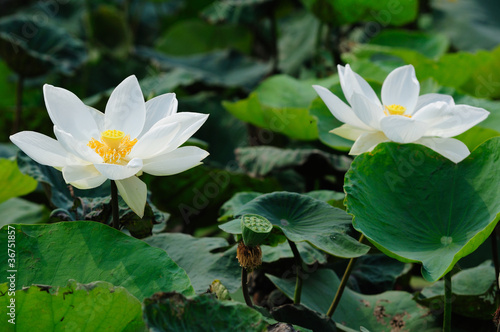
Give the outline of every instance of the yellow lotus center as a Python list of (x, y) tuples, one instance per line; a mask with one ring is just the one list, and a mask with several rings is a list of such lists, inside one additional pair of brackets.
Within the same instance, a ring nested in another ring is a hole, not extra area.
[(411, 115), (408, 115), (404, 114), (406, 110), (406, 108), (400, 105), (394, 104), (386, 106), (385, 107), (384, 113), (388, 116), (391, 115), (399, 115), (407, 117), (411, 117)]
[(101, 140), (98, 141), (92, 138), (87, 145), (103, 158), (104, 163), (117, 164), (124, 164), (129, 161), (125, 158), (136, 143), (138, 139), (130, 140), (130, 136), (119, 130), (107, 130), (101, 133)]

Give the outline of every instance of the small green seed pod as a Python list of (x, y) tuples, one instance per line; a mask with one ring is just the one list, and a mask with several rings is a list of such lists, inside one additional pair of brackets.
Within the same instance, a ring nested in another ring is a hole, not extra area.
[(266, 218), (258, 215), (250, 214), (242, 215), (241, 219), (242, 233), (243, 241), (246, 246), (259, 246), (265, 240), (272, 230), (273, 226)]

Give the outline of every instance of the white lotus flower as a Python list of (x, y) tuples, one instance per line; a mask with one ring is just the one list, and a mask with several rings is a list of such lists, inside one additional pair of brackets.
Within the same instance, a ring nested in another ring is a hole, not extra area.
[(154, 175), (171, 175), (179, 173), (196, 166), (209, 154), (205, 151), (195, 146), (179, 147), (200, 128), (207, 118), (206, 114), (185, 112), (177, 113), (177, 101), (174, 93), (160, 95), (145, 103), (139, 84), (135, 76), (130, 76), (117, 86), (110, 97), (104, 113), (87, 106), (70, 91), (47, 84), (43, 87), (45, 103), (50, 117), (54, 125), (54, 132), (57, 140), (36, 132), (24, 131), (10, 136), (11, 141), (38, 163), (60, 169), (66, 182), (80, 189), (89, 189), (99, 186), (108, 179), (115, 180), (119, 193), (132, 210), (141, 217), (143, 217), (147, 193), (146, 184), (136, 176), (144, 172)]
[(345, 96), (351, 107), (347, 105), (327, 89), (320, 86), (314, 86), (316, 91), (336, 118), (345, 124), (330, 131), (340, 137), (355, 141), (350, 151), (350, 155), (357, 155), (371, 150), (380, 143), (390, 141), (401, 143), (415, 143), (424, 145), (456, 163), (460, 162), (470, 154), (465, 144), (458, 140), (451, 138), (464, 132), (482, 121), (488, 116), (489, 112), (481, 108), (464, 105), (455, 105), (452, 96), (432, 93), (419, 96), (420, 87), (413, 66), (409, 65), (397, 68), (388, 75), (383, 84), (381, 94), (382, 103), (367, 82), (348, 66), (338, 66), (339, 75), (341, 86)]

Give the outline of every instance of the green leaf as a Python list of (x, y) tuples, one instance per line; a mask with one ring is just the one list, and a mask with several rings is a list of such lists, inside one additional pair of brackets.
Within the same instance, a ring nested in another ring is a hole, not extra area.
[(250, 53), (252, 37), (248, 30), (241, 26), (233, 25), (225, 25), (217, 26), (211, 25), (198, 19), (189, 19), (176, 23), (165, 32), (156, 42), (156, 49), (166, 54), (177, 56), (205, 53), (219, 49), (232, 48), (246, 54)]
[(460, 163), (456, 164), (427, 148), (420, 145), (412, 144), (401, 145), (393, 143), (385, 143), (378, 146), (374, 151), (360, 155), (354, 161), (346, 175), (345, 184), (347, 211), (355, 216), (353, 226), (386, 254), (404, 262), (423, 262), (422, 273), (427, 281), (436, 281), (451, 269), (458, 260), (474, 251), (488, 236), (496, 225), (497, 215), (500, 211), (500, 202), (495, 198), (500, 197), (500, 188), (496, 185), (500, 179), (500, 164), (498, 155), (500, 151), (500, 138), (496, 137), (487, 141), (472, 152), (470, 156)]
[(364, 294), (375, 294), (394, 289), (396, 279), (405, 274), (411, 269), (412, 264), (405, 264), (382, 254), (369, 254), (361, 257), (357, 259), (351, 273), (351, 278), (355, 278), (358, 289)]
[(0, 204), (0, 227), (9, 224), (14, 224), (18, 223), (25, 224), (33, 224), (43, 222), (47, 222), (49, 217), (49, 212), (45, 206), (40, 204), (33, 203), (29, 201), (19, 198), (12, 198)]
[(195, 77), (196, 81), (200, 81), (206, 84), (211, 85), (229, 87), (241, 87), (247, 89), (253, 88), (271, 69), (270, 63), (262, 63), (240, 54), (235, 51), (226, 50), (222, 51), (216, 51), (204, 54), (180, 57), (168, 56), (143, 46), (135, 48), (135, 54), (139, 57), (151, 62), (157, 67), (163, 70), (180, 69)]
[(87, 284), (80, 284), (71, 279), (66, 286), (55, 287), (42, 285), (35, 285), (16, 291), (14, 296), (8, 296), (8, 283), (0, 285), (0, 305), (4, 308), (10, 305), (10, 299), (15, 299), (15, 325), (8, 322), (7, 318), (1, 319), (0, 326), (1, 331), (59, 331), (68, 330), (95, 331), (99, 330), (118, 331), (144, 331), (145, 325), (142, 319), (141, 302), (122, 287), (116, 287), (107, 282), (99, 281)]
[(196, 238), (189, 235), (178, 233), (161, 233), (145, 239), (144, 241), (152, 246), (165, 250), (168, 254), (181, 268), (185, 270), (191, 281), (193, 288), (197, 294), (205, 292), (214, 280), (218, 279), (232, 294), (241, 287), (241, 268), (236, 258), (236, 247), (232, 247), (226, 250), (220, 251), (230, 245), (224, 238)]
[(418, 12), (418, 0), (408, 0), (404, 2), (395, 3), (390, 0), (373, 1), (367, 0), (302, 0), (303, 4), (323, 21), (338, 26), (346, 24), (362, 22), (372, 22), (377, 23), (383, 26), (392, 25), (399, 26), (411, 22), (416, 19)]
[[(261, 248), (263, 256), (262, 257), (262, 261), (267, 263), (271, 263), (284, 258), (292, 258), (294, 257), (289, 244), (286, 241), (285, 243), (281, 243), (274, 247), (266, 245), (262, 245)], [(321, 251), (315, 248), (306, 242), (297, 242), (296, 245), (301, 257), (302, 261), (307, 265), (311, 265), (317, 262), (321, 264), (325, 264), (327, 262), (325, 254)]]
[[(490, 261), (487, 261), (476, 267), (460, 271), (451, 277), (452, 283), (453, 303), (452, 312), (468, 317), (490, 320), (497, 308), (495, 304), (496, 281), (495, 270)], [(417, 300), (425, 305), (440, 303), (444, 305), (444, 281), (439, 281), (427, 287), (422, 290)]]
[(444, 35), (436, 33), (430, 34), (418, 31), (398, 30), (383, 30), (383, 31), (370, 40), (370, 44), (385, 46), (394, 48), (414, 50), (429, 58), (436, 59), (445, 54), (449, 47), (449, 41)]
[[(152, 247), (142, 241), (130, 237), (108, 226), (94, 222), (76, 221), (78, 222), (66, 222), (47, 225), (26, 225), (4, 226), (0, 232), (0, 245), (7, 248), (7, 231), (15, 227), (17, 271), (30, 271), (30, 273), (18, 273), (16, 283), (16, 289), (21, 289), (23, 285), (40, 284), (45, 284), (53, 286), (64, 286), (69, 279), (74, 279), (81, 283), (87, 283), (99, 280), (109, 282), (116, 286), (123, 286), (133, 295), (140, 300), (159, 291), (177, 291), (188, 295), (194, 292), (187, 275), (163, 250)], [(0, 259), (1, 266), (7, 266), (8, 255), (4, 255)], [(6, 280), (6, 270), (0, 272), (1, 280)]]
[[(288, 239), (294, 242), (306, 241), (317, 248), (335, 256), (346, 257), (358, 257), (368, 252), (369, 248), (346, 234), (348, 225), (351, 221), (351, 217), (342, 210), (333, 207), (326, 203), (307, 196), (289, 192), (276, 192), (257, 197), (245, 205), (234, 214), (237, 216), (247, 214), (256, 214), (266, 217), (274, 226), (282, 231)], [(235, 234), (241, 234), (241, 226), (236, 229), (235, 224), (241, 221), (236, 219), (218, 227), (225, 231)]]
[(267, 323), (265, 318), (257, 311), (249, 307), (244, 304), (232, 301), (219, 301), (212, 295), (205, 294), (187, 298), (181, 294), (175, 293), (162, 293), (155, 294), (150, 298), (145, 299), (143, 308), (144, 318), (149, 328), (156, 331), (201, 332), (207, 331), (208, 326), (210, 331), (227, 332), (239, 331), (258, 332), (266, 331)]
[(5, 159), (0, 159), (0, 182), (2, 185), (0, 188), (0, 203), (5, 201), (11, 198), (25, 195), (35, 190), (37, 186), (37, 181), (30, 176), (21, 173), (17, 165), (16, 161)]
[(59, 27), (49, 24), (38, 24), (41, 22), (35, 21), (36, 15), (30, 16), (17, 15), (4, 17), (0, 21), (0, 55), (12, 70), (25, 77), (32, 77), (41, 75), (53, 69), (59, 72), (67, 75), (71, 74), (85, 62), (87, 57), (85, 46), (80, 40), (74, 38)]
[(433, 20), (433, 30), (446, 34), (451, 40), (454, 47), (460, 50), (471, 51), (475, 51), (481, 49), (492, 49), (500, 43), (500, 24), (498, 20), (498, 13), (500, 10), (500, 2), (493, 0), (461, 0), (459, 1), (431, 1), (430, 5), (434, 11)]
[(326, 164), (333, 169), (345, 172), (349, 167), (351, 162), (350, 158), (343, 156), (331, 154), (325, 152), (317, 149), (283, 149), (271, 146), (258, 146), (256, 147), (246, 147), (238, 148), (235, 153), (241, 167), (249, 174), (254, 177), (262, 177), (274, 172), (279, 172), (289, 168), (295, 168), (303, 166), (307, 164), (312, 168), (318, 167), (318, 164)]
[(234, 217), (236, 212), (247, 203), (263, 194), (259, 192), (238, 192), (233, 197), (224, 203), (220, 209), (220, 217), (217, 221), (227, 221), (233, 217)]
[[(339, 329), (344, 325), (357, 331), (362, 326), (372, 331), (383, 332), (397, 331), (396, 327), (402, 327), (408, 331), (416, 331), (437, 332), (441, 330), (436, 322), (429, 309), (421, 306), (414, 301), (412, 294), (400, 291), (391, 291), (376, 295), (363, 295), (346, 288), (333, 317)], [(303, 283), (301, 303), (305, 306), (322, 314), (327, 312), (340, 284), (340, 280), (332, 270), (324, 269), (319, 269), (304, 278)], [(266, 275), (288, 298), (293, 299), (295, 287), (295, 278), (283, 279), (267, 274)]]
[(278, 44), (279, 66), (281, 72), (292, 75), (298, 73), (302, 68), (304, 63), (315, 55), (316, 41), (312, 36), (316, 36), (320, 27), (320, 22), (312, 15), (304, 11), (290, 16), (285, 20), (279, 24), (279, 36)]
[(404, 48), (365, 44), (355, 47), (353, 53), (345, 55), (346, 62), (355, 62), (361, 59), (372, 61), (381, 62), (393, 61), (398, 58), (402, 60), (396, 65), (412, 64), (415, 68), (417, 77), (420, 81), (429, 78), (433, 78), (441, 85), (455, 88), (474, 96), (482, 98), (495, 98), (500, 97), (500, 74), (496, 69), (500, 64), (500, 46), (490, 51), (478, 51), (474, 54), (465, 52), (448, 53), (436, 60), (428, 58), (416, 51)]
[(232, 114), (241, 120), (255, 125), (259, 127), (283, 134), (295, 139), (306, 140), (313, 140), (317, 138), (318, 134), (316, 126), (316, 119), (309, 114), (308, 107), (312, 100), (317, 96), (312, 87), (310, 82), (300, 81), (285, 75), (275, 75), (263, 81), (254, 92), (251, 93), (248, 98), (234, 102), (223, 101), (223, 106)]

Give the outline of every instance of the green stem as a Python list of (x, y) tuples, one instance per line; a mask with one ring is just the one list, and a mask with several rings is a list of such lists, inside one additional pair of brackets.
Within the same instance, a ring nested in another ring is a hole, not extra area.
[(246, 303), (248, 307), (253, 307), (253, 305), (249, 295), (247, 281), (247, 269), (242, 267), (241, 278), (243, 295)]
[(291, 249), (294, 256), (295, 262), (296, 267), (297, 265), (296, 276), (296, 283), (294, 295), (294, 304), (300, 304), (301, 300), (301, 294), (303, 282), (302, 276), (303, 264), (300, 254), (297, 248), (297, 247), (293, 241), (288, 240)]
[(23, 96), (24, 82), (24, 78), (23, 76), (19, 74), (17, 82), (16, 91), (16, 106), (14, 122), (12, 130), (13, 133), (17, 133), (19, 130), (21, 126), (22, 118), (22, 102)]
[(451, 330), (451, 325), (452, 293), (451, 274), (449, 271), (444, 277), (445, 296), (444, 299), (445, 303), (444, 304), (444, 309), (443, 328), (443, 332), (450, 332)]
[(120, 226), (119, 216), (118, 197), (118, 192), (116, 184), (114, 180), (111, 180), (111, 199), (112, 211), (113, 227), (118, 230), (119, 230)]
[[(328, 319), (330, 319), (333, 315), (340, 301), (342, 296), (348, 280), (354, 266), (356, 259), (357, 258), (351, 258), (342, 278), (341, 282), (335, 296), (329, 309), (326, 315), (327, 315)], [(362, 233), (359, 239), (359, 242), (363, 242), (364, 237)]]

